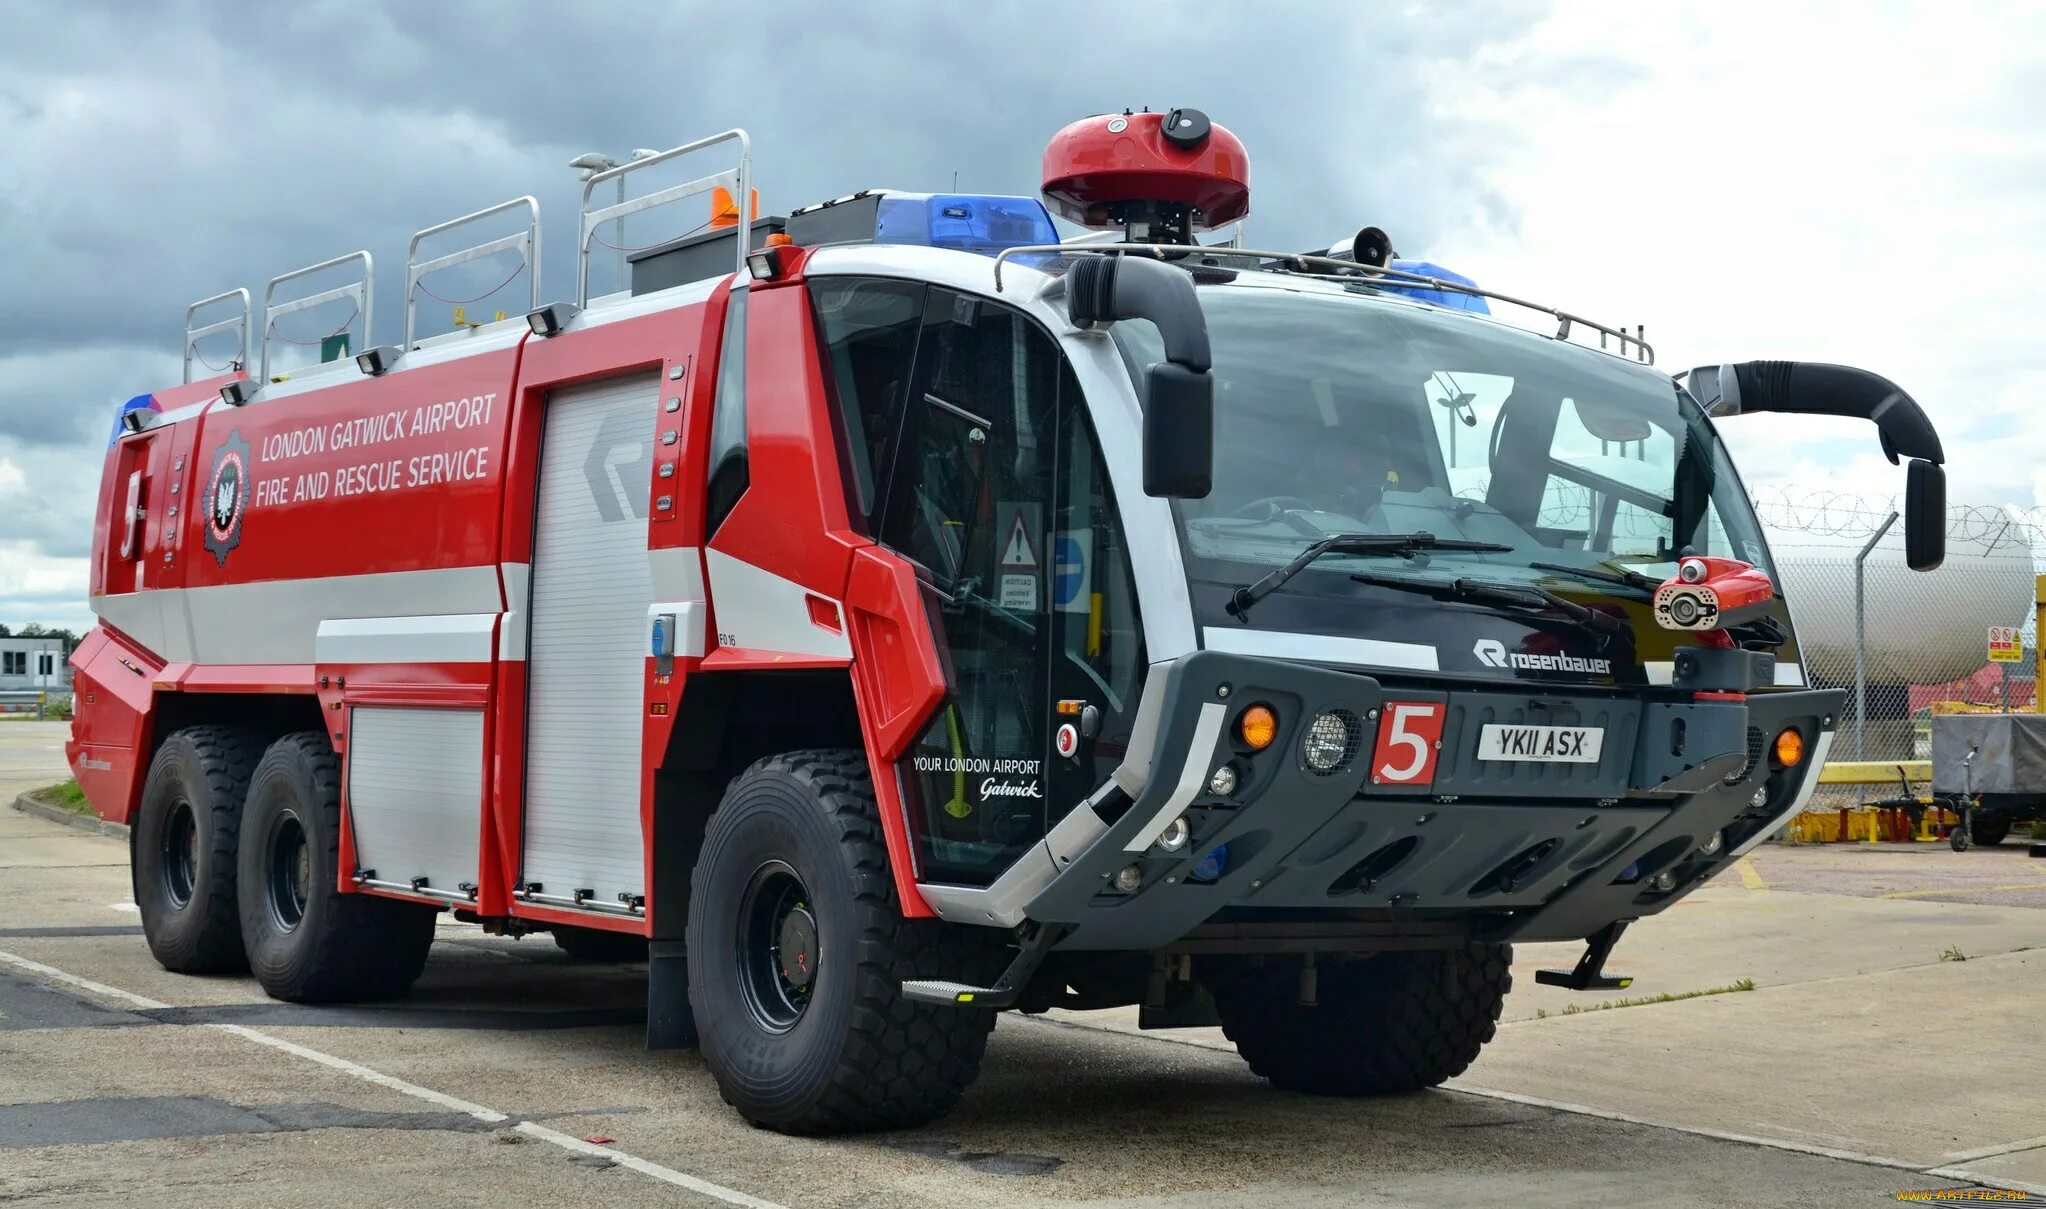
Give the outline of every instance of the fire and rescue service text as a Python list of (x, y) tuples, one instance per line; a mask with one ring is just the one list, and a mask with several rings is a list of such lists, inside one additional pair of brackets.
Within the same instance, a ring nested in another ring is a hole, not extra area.
[[(446, 446), (437, 450), (256, 479), (252, 504), (258, 507), (478, 480), (488, 477), (493, 449), (491, 444)], [(259, 465), (268, 466), (279, 463), (490, 426), (496, 392), (450, 400), (266, 435), (261, 442)]]

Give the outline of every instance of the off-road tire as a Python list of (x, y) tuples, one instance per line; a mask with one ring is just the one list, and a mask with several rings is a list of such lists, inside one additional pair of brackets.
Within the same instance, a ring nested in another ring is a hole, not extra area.
[[(350, 1002), (391, 998), (406, 993), (424, 968), (438, 912), (437, 907), (338, 891), (336, 874), (341, 827), (341, 763), (324, 734), (316, 731), (286, 735), (272, 743), (251, 775), (242, 825), (240, 918), (250, 970), (267, 993), (276, 999), (302, 1003)], [(271, 845), (288, 817), (302, 829), (310, 871), (303, 885), (302, 915), (289, 927), (272, 907), (276, 876)]]
[[(687, 928), (690, 1002), (700, 1029), (700, 1050), (727, 1103), (755, 1125), (795, 1135), (909, 1127), (927, 1122), (951, 1110), (976, 1076), (995, 1017), (990, 1011), (914, 1003), (899, 994), (904, 979), (939, 978), (983, 984), (999, 970), (1006, 953), (1000, 933), (901, 916), (865, 758), (855, 750), (805, 750), (763, 758), (733, 780), (711, 819), (692, 881)], [(746, 901), (760, 874), (780, 861), (801, 879), (815, 921), (816, 957), (810, 991), (793, 1023), (775, 1032), (752, 1005), (747, 986)]]
[(554, 943), (569, 956), (578, 961), (601, 963), (645, 962), (648, 958), (648, 941), (645, 936), (602, 929), (557, 925), (551, 929)]
[(1227, 1035), (1255, 1073), (1282, 1089), (1322, 1095), (1351, 1096), (1405, 1093), (1436, 1085), (1463, 1072), (1493, 1036), (1504, 998), (1511, 985), (1511, 946), (1471, 944), (1455, 950), (1380, 954), (1361, 961), (1321, 962), (1315, 1007), (1299, 1004), (1300, 968), (1297, 961), (1275, 960), (1211, 988)]
[[(237, 839), (240, 816), (252, 770), (262, 750), (259, 738), (242, 728), (210, 725), (182, 729), (165, 738), (150, 765), (131, 836), (131, 884), (151, 953), (167, 970), (193, 974), (238, 973), (247, 969), (237, 907)], [(165, 833), (180, 805), (189, 807), (195, 841), (188, 896), (181, 905), (173, 897), (166, 875)]]

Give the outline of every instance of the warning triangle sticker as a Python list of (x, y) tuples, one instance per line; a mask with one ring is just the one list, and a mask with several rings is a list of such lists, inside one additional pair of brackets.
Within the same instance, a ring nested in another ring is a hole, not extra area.
[(1000, 564), (1002, 568), (1035, 570), (1039, 565), (1039, 560), (1031, 541), (1029, 530), (1023, 511), (1015, 512), (1013, 524), (1005, 545)]

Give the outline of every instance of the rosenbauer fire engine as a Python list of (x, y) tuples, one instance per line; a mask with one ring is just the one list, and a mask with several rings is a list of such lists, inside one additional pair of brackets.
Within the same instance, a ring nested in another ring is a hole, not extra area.
[[(1576, 988), (1625, 984), (1603, 968), (1623, 927), (1667, 908), (1759, 842), (1810, 795), (1843, 695), (1807, 685), (1765, 543), (1714, 423), (1740, 411), (1818, 412), (1870, 418), (1907, 473), (1909, 561), (1939, 562), (1944, 489), (1939, 438), (1909, 396), (1863, 370), (1769, 361), (1662, 374), (1642, 339), (1398, 257), (1375, 227), (1319, 255), (1200, 242), (1248, 212), (1248, 160), (1238, 139), (1194, 109), (1092, 116), (1059, 132), (1044, 157), (1044, 198), (1093, 234), (1064, 241), (1038, 198), (863, 191), (765, 220), (736, 212), (754, 190), (749, 138), (734, 130), (592, 176), (582, 199), (576, 294), (515, 319), (418, 339), (411, 303), (426, 273), (510, 251), (538, 268), (538, 205), (527, 197), (420, 233), (406, 265), (404, 338), (303, 370), (271, 361), (279, 318), (324, 301), (373, 302), (368, 251), (313, 268), (358, 279), (283, 302), (273, 280), (258, 321), (240, 290), (187, 312), (187, 383), (130, 402), (107, 453), (90, 578), (99, 624), (79, 647), (72, 766), (101, 814), (131, 824), (135, 897), (156, 959), (179, 972), (249, 970), (273, 997), (311, 1002), (398, 996), (420, 975), (440, 912), (510, 935), (547, 930), (573, 955), (646, 959), (650, 1047), (698, 1046), (728, 1101), (753, 1122), (792, 1133), (906, 1125), (947, 1111), (975, 1076), (996, 1012), (1138, 1005), (1145, 1027), (1217, 1024), (1274, 1085), (1335, 1095), (1409, 1091), (1460, 1073), (1494, 1032), (1515, 940), (1585, 939), (1584, 960), (1540, 977)], [(589, 295), (592, 237), (627, 214), (712, 194), (714, 226), (634, 256), (627, 291)], [(735, 166), (607, 206), (593, 191), (680, 156), (736, 159)], [(420, 244), (508, 214), (522, 230), (433, 257)], [(238, 368), (192, 382), (201, 340), (238, 337)], [(1540, 332), (1492, 318), (1494, 305), (1539, 317)]]

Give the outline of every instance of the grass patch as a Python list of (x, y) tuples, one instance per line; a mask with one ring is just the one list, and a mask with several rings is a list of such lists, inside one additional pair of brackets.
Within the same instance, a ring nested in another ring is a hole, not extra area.
[(76, 780), (68, 779), (63, 783), (33, 792), (32, 796), (42, 801), (76, 813), (91, 815), (93, 811)]
[(1950, 945), (1938, 955), (1941, 962), (1962, 962), (1968, 960), (1968, 956), (1956, 946)]
[[(1708, 996), (1752, 991), (1757, 986), (1752, 978), (1744, 978), (1732, 983), (1700, 990), (1673, 993), (1665, 992), (1652, 996), (1634, 997), (1603, 1001), (1597, 1004), (1568, 1004), (1556, 1014), (1564, 1016), (1636, 1006), (1674, 1002)], [(1547, 1018), (1548, 1012), (1538, 1009), (1536, 1018)]]

